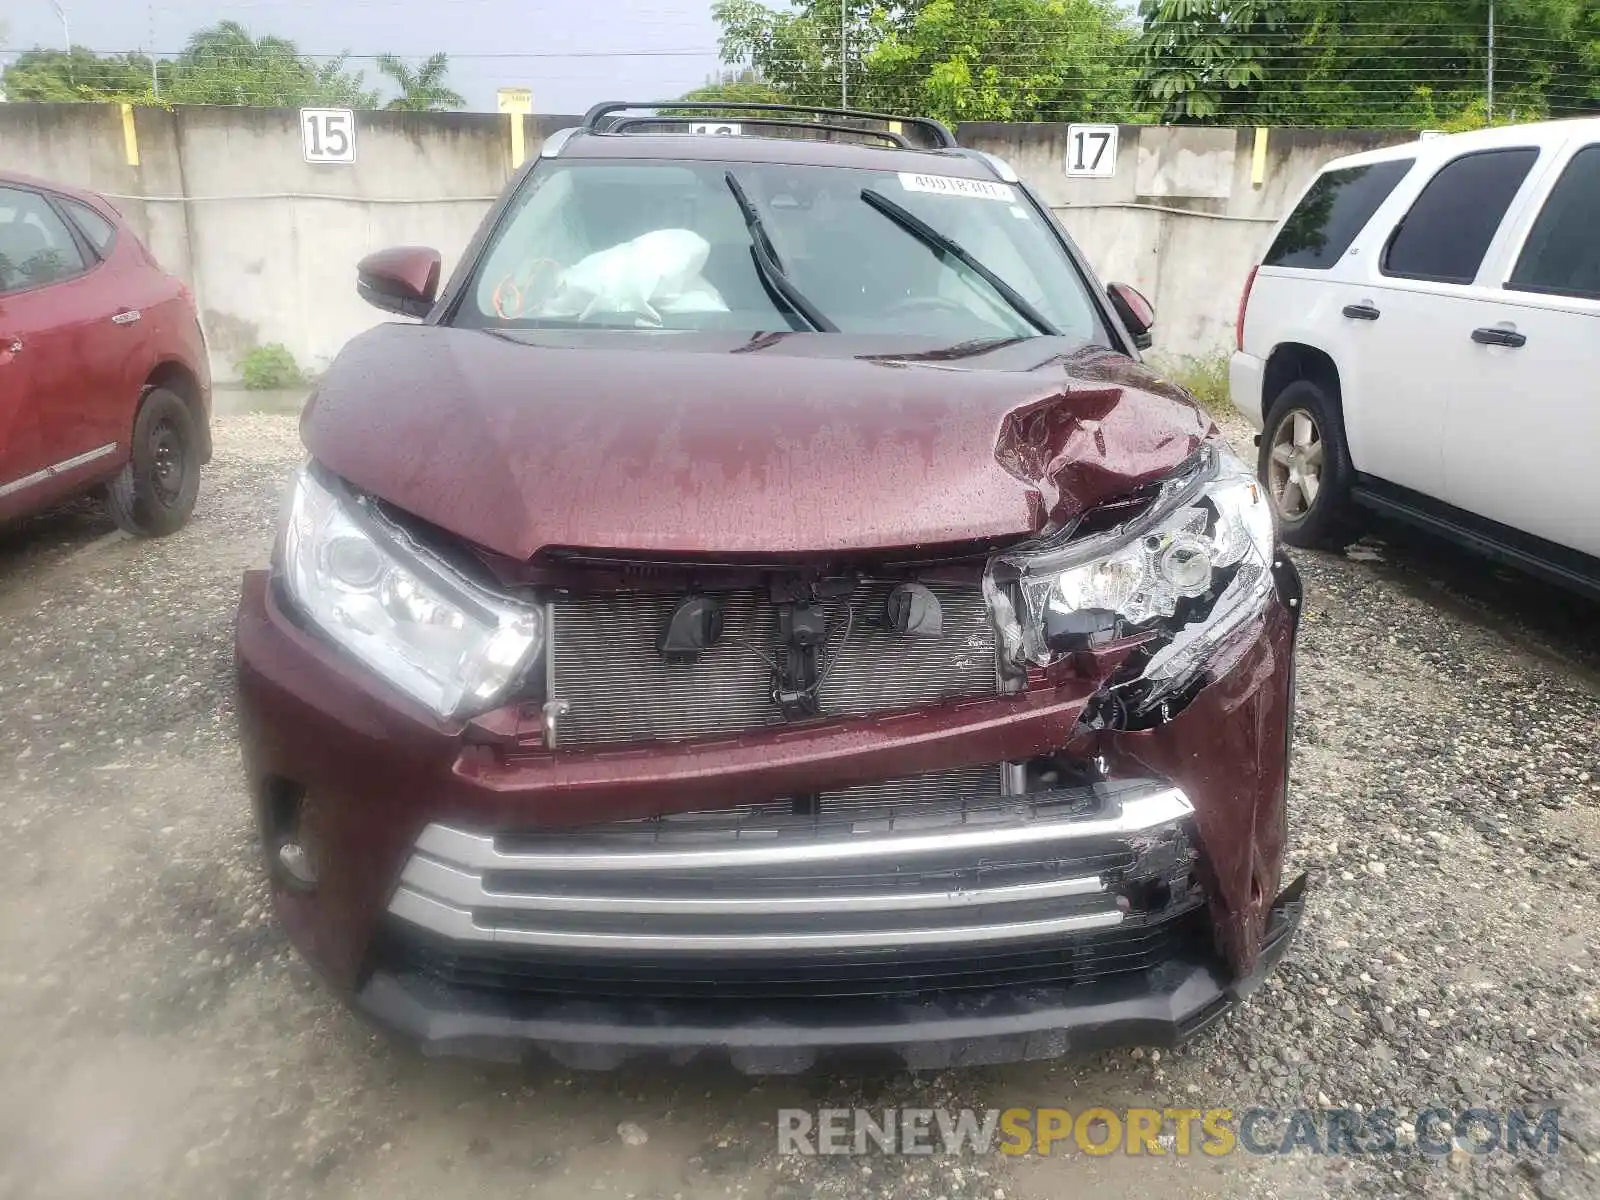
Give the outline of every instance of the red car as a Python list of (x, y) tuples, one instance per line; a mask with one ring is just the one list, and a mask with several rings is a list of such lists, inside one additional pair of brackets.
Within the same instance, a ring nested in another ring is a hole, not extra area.
[(346, 346), (308, 404), (301, 429), (312, 459), (294, 483), (270, 569), (247, 575), (235, 634), (241, 733), (277, 911), (299, 949), (365, 1012), (441, 1051), (514, 1056), (538, 1048), (576, 1066), (714, 1051), (747, 1071), (795, 1071), (825, 1052), (884, 1050), (917, 1067), (1040, 1057), (1109, 1043), (1181, 1041), (1251, 992), (1290, 944), (1305, 886), (1282, 875), (1299, 581), (1276, 541), (1268, 497), (1189, 397), (1137, 361), (1153, 316), (1132, 288), (1100, 285), (1045, 205), (1000, 160), (961, 148), (937, 122), (806, 113), (803, 139), (740, 112), (741, 136), (694, 135), (682, 116), (637, 117), (606, 104), (516, 178), (441, 291), (438, 253), (403, 247), (364, 260), (358, 290), (379, 307), (424, 320), (379, 326)]
[(23, 516), (80, 493), (101, 489), (118, 526), (136, 535), (161, 536), (181, 528), (194, 508), (202, 465), (210, 459), (211, 388), (208, 362), (193, 300), (181, 282), (165, 272), (108, 201), (94, 194), (13, 174), (0, 174), (0, 521)]

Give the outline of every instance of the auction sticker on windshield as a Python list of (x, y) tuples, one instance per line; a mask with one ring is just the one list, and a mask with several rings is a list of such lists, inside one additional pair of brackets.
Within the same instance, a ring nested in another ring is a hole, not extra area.
[(906, 191), (966, 197), (1015, 203), (1017, 198), (1015, 190), (1009, 185), (987, 181), (913, 173), (901, 172), (899, 178), (902, 186)]

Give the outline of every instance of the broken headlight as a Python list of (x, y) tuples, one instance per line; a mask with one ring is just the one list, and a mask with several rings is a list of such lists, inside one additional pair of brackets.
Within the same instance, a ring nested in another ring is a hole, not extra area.
[(524, 674), (541, 647), (543, 630), (540, 609), (485, 590), (374, 510), (372, 504), (320, 479), (313, 468), (305, 468), (296, 476), (288, 502), (276, 566), (290, 598), (313, 625), (379, 676), (441, 717), (465, 716), (494, 706)]
[(1071, 653), (1134, 637), (1142, 638), (1137, 677), (1137, 701), (1142, 708), (1181, 691), (1209, 666), (1234, 633), (1261, 611), (1273, 589), (1274, 524), (1266, 497), (1250, 469), (1225, 449), (1208, 446), (1192, 468), (1155, 488), (1140, 515), (1115, 527), (1048, 546), (1017, 550), (992, 561), (986, 584), (1007, 655), (1014, 667), (1046, 666)]

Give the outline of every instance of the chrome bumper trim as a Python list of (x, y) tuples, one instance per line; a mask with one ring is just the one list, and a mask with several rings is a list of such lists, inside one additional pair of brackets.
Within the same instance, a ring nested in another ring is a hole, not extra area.
[(1068, 818), (966, 827), (922, 836), (911, 833), (864, 833), (854, 837), (729, 846), (717, 849), (600, 851), (585, 850), (580, 842), (571, 848), (535, 853), (499, 851), (493, 838), (434, 823), (426, 827), (415, 843), (418, 852), (472, 869), (544, 873), (736, 870), (814, 864), (837, 864), (889, 857), (900, 858), (1036, 846), (1054, 842), (1124, 837), (1190, 817), (1194, 808), (1179, 788), (1165, 788), (1122, 799), (1118, 813), (1096, 818)]
[(494, 838), (434, 823), (421, 833), (388, 908), (392, 916), (446, 939), (574, 952), (655, 954), (794, 953), (1050, 942), (1062, 936), (1114, 929), (1133, 917), (1122, 881), (1172, 870), (1175, 860), (1160, 849), (1181, 840), (1193, 806), (1176, 787), (1133, 783), (982, 810), (932, 809), (814, 829), (810, 825), (695, 829), (696, 844), (657, 840), (634, 823), (551, 835), (537, 851), (501, 851)]

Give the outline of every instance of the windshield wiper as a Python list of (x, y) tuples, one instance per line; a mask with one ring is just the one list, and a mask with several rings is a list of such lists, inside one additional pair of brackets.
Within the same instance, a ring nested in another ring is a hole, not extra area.
[(892, 200), (871, 188), (862, 188), (861, 199), (891, 220), (930, 249), (957, 261), (981, 278), (1009, 305), (1043, 335), (1059, 335), (1059, 331), (1037, 308), (997, 274), (978, 260), (960, 244)]
[(751, 255), (763, 284), (775, 302), (788, 308), (816, 330), (824, 332), (838, 332), (836, 325), (815, 308), (784, 272), (758, 212), (731, 169), (725, 175), (726, 182), (740, 209), (751, 237)]

